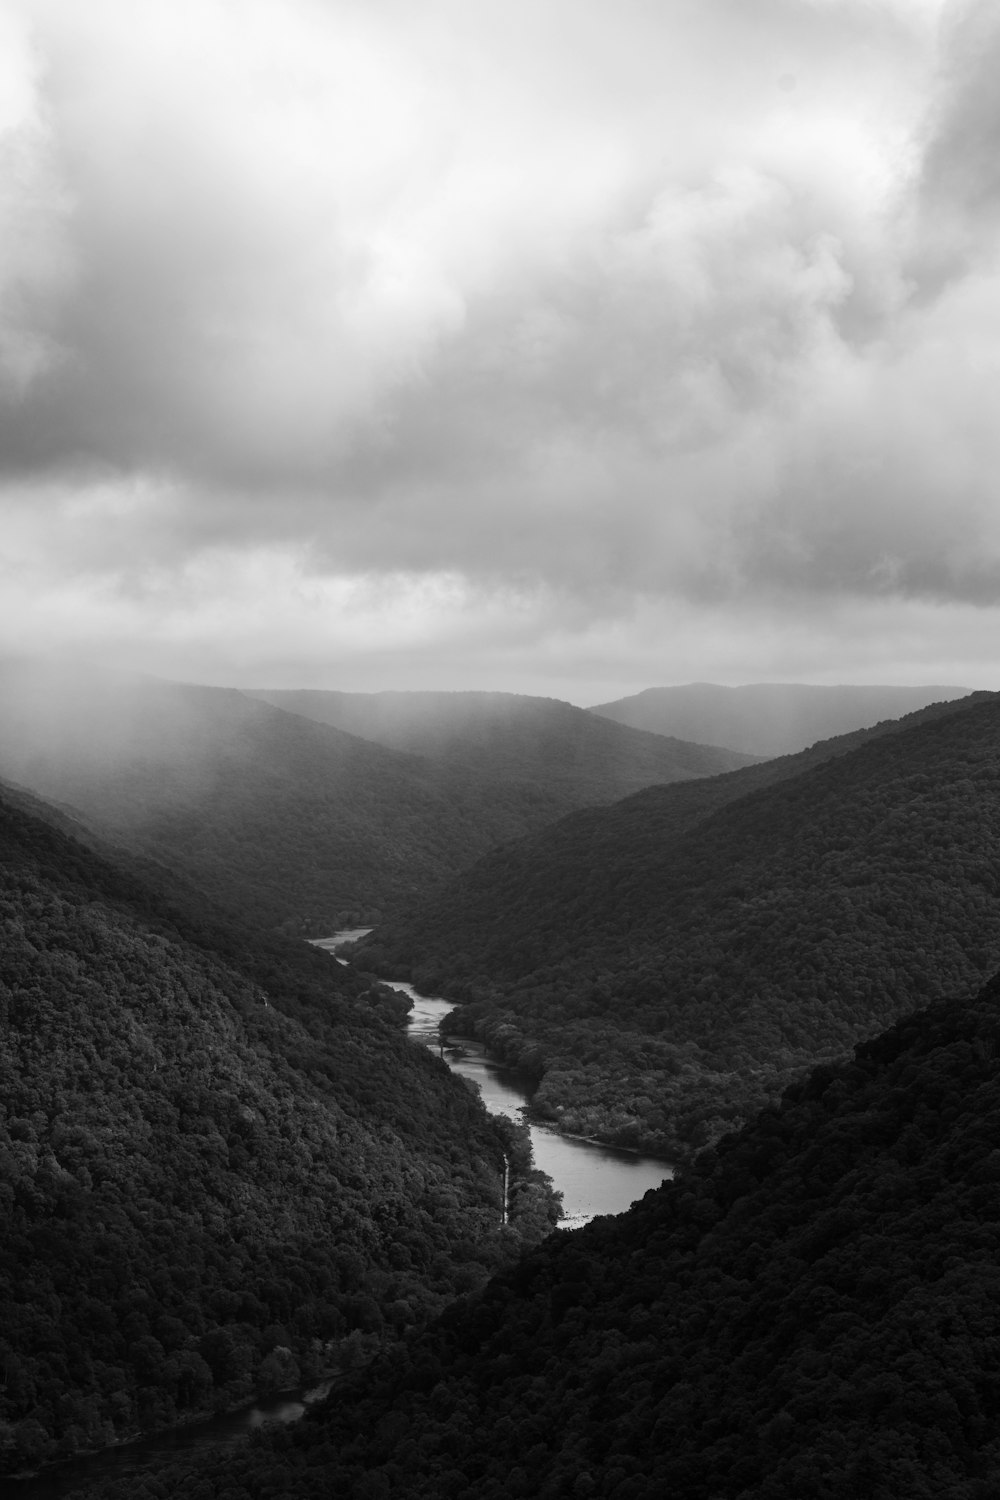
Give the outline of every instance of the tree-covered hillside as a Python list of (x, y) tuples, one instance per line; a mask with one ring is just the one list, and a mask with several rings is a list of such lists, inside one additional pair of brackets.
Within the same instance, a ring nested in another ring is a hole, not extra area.
[(15, 795), (0, 800), (0, 1473), (16, 1470), (149, 1429), (350, 1363), (470, 1287), (552, 1223), (551, 1203), (537, 1182), (525, 1180), (514, 1225), (501, 1228), (505, 1136), (443, 1064), (405, 1039), (393, 997), (304, 944), (261, 936), (218, 915), (166, 872), (75, 841), (61, 816), (42, 819), (32, 801)]
[[(57, 673), (7, 666), (0, 673), (0, 774), (83, 811), (100, 828), (182, 871), (220, 900), (239, 905), (258, 922), (316, 936), (380, 914), (435, 887), (492, 848), (531, 832), (591, 800), (606, 800), (653, 781), (698, 774), (699, 750), (599, 722), (568, 705), (552, 705), (572, 717), (571, 729), (545, 721), (522, 726), (519, 755), (436, 759), (386, 747), (230, 690), (106, 676)], [(705, 771), (728, 763), (723, 753), (706, 752)]]
[[(298, 1427), (260, 1437), (245, 1455), (189, 1475), (180, 1470), (131, 1483), (126, 1500), (155, 1500), (181, 1491), (192, 1500), (328, 1500), (497, 1500), (510, 1496), (620, 1500), (991, 1500), (1000, 1490), (1000, 986), (995, 980), (976, 1000), (941, 1002), (858, 1048), (852, 1061), (816, 1070), (740, 1133), (728, 1135), (688, 1170), (622, 1215), (553, 1236), (394, 1354), (359, 1375)], [(123, 1487), (101, 1490), (107, 1500), (125, 1500)]]
[(558, 804), (560, 814), (580, 806), (610, 802), (648, 785), (719, 774), (750, 764), (755, 757), (720, 747), (726, 742), (695, 743), (614, 723), (560, 700), (499, 692), (384, 692), (368, 694), (302, 690), (268, 690), (253, 694), (273, 705), (396, 749), (413, 753), (496, 780), (534, 783)]
[(803, 1066), (836, 1055), (913, 1004), (980, 983), (1000, 956), (1000, 700), (987, 696), (947, 710), (927, 711), (824, 761), (821, 750), (694, 785), (653, 789), (608, 809), (579, 814), (541, 835), (497, 852), (403, 921), (378, 929), (362, 950), (387, 973), (408, 966), (417, 984), (463, 1002), (460, 1023), (543, 1076), (535, 1103), (565, 1128), (671, 1154), (693, 1149), (755, 1109)]

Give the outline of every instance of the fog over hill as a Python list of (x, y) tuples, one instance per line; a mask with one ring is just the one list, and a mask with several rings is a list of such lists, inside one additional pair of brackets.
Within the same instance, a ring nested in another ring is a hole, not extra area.
[(703, 782), (649, 789), (609, 808), (588, 810), (492, 855), (404, 917), (381, 925), (363, 945), (368, 960), (397, 973), (407, 964), (416, 983), (461, 1001), (460, 1023), (542, 1077), (534, 1102), (567, 1130), (665, 1152), (688, 1151), (753, 1109), (804, 1065), (840, 1053), (914, 1002), (973, 987), (1000, 961), (1000, 698), (976, 694), (790, 757)]
[(259, 920), (317, 932), (331, 931), (342, 913), (379, 910), (405, 894), (425, 888), (503, 839), (525, 831), (518, 807), (478, 787), (445, 785), (427, 763), (291, 715), (232, 691), (124, 677), (45, 675), (22, 671), (0, 677), (0, 773), (79, 810), (98, 827), (184, 871), (220, 899), (242, 906)]
[(590, 712), (631, 727), (735, 748), (754, 755), (771, 756), (794, 753), (816, 742), (906, 715), (934, 702), (961, 698), (969, 690), (953, 686), (829, 686), (764, 683), (733, 687), (701, 682), (678, 686), (654, 687), (617, 701), (595, 705)]
[[(0, 673), (0, 774), (77, 810), (101, 828), (184, 871), (219, 899), (239, 904), (265, 922), (320, 935), (354, 919), (371, 919), (443, 882), (490, 849), (536, 830), (574, 808), (615, 798), (650, 783), (702, 776), (749, 761), (747, 757), (629, 730), (555, 701), (503, 695), (381, 695), (350, 704), (349, 724), (358, 727), (363, 708), (392, 706), (395, 746), (319, 720), (340, 694), (274, 694), (294, 712), (232, 689), (172, 683), (148, 677), (46, 670), (31, 664), (7, 665)], [(314, 710), (309, 718), (296, 710), (304, 703)]]
[(566, 808), (614, 800), (649, 784), (717, 774), (751, 764), (755, 756), (723, 748), (725, 741), (690, 742), (693, 738), (646, 732), (647, 727), (603, 724), (597, 730), (589, 712), (557, 699), (497, 692), (359, 692), (256, 690), (253, 695), (276, 706), (394, 748), (499, 779), (537, 782), (566, 803)]

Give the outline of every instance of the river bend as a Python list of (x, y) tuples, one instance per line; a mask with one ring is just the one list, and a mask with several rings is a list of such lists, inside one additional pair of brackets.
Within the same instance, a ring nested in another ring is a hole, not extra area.
[[(559, 1134), (554, 1127), (531, 1115), (532, 1079), (495, 1059), (482, 1044), (465, 1038), (447, 1037), (441, 1054), (453, 1071), (477, 1084), (489, 1112), (506, 1114), (529, 1126), (535, 1165), (551, 1178), (556, 1189), (563, 1194), (563, 1227), (575, 1227), (600, 1214), (614, 1214), (627, 1210), (631, 1203), (672, 1175), (671, 1165), (661, 1160), (600, 1143)], [(414, 1003), (407, 1026), (412, 1040), (439, 1049), (439, 1023), (455, 1005), (447, 1000), (419, 995), (410, 983), (393, 980), (383, 981), (406, 993)], [(357, 928), (336, 933), (315, 943), (332, 953), (341, 944), (356, 939), (371, 929)]]
[[(489, 1112), (506, 1114), (529, 1125), (535, 1163), (563, 1195), (563, 1227), (577, 1227), (595, 1215), (622, 1212), (637, 1198), (672, 1174), (666, 1162), (586, 1140), (561, 1135), (545, 1123), (530, 1116), (531, 1079), (494, 1059), (481, 1044), (462, 1038), (447, 1038), (441, 1053), (454, 1072), (476, 1083)], [(86, 1481), (131, 1478), (166, 1466), (172, 1460), (204, 1450), (236, 1444), (262, 1422), (286, 1423), (299, 1419), (308, 1403), (325, 1392), (322, 1386), (315, 1391), (288, 1393), (230, 1414), (142, 1438), (124, 1446), (79, 1458), (42, 1473), (32, 1480), (8, 1483), (12, 1500), (59, 1500)], [(439, 1050), (439, 1022), (454, 1006), (444, 999), (419, 995), (408, 982), (387, 981), (414, 1001), (407, 1028), (413, 1041)], [(329, 952), (371, 929), (344, 930), (315, 943)]]

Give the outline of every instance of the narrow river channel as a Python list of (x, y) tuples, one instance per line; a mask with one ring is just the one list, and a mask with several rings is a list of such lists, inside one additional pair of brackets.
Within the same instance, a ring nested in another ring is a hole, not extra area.
[[(556, 1188), (563, 1193), (564, 1227), (574, 1228), (598, 1214), (623, 1212), (637, 1198), (672, 1174), (668, 1163), (589, 1141), (559, 1135), (553, 1128), (530, 1117), (531, 1082), (523, 1075), (497, 1062), (475, 1041), (446, 1039), (442, 1054), (453, 1071), (476, 1083), (486, 1106), (492, 1113), (504, 1113), (528, 1123), (536, 1165), (550, 1176)], [(205, 1450), (234, 1446), (264, 1422), (289, 1423), (301, 1417), (307, 1404), (325, 1394), (325, 1385), (312, 1390), (286, 1393), (239, 1411), (136, 1440), (129, 1444), (72, 1461), (25, 1481), (0, 1481), (11, 1500), (61, 1500), (86, 1482), (115, 1479), (124, 1480), (164, 1467), (173, 1460)], [(454, 1006), (445, 999), (421, 996), (407, 983), (390, 981), (414, 1000), (407, 1028), (413, 1042), (439, 1049), (439, 1022)], [(330, 952), (371, 929), (343, 930), (314, 944)]]
[[(442, 1055), (452, 1070), (479, 1086), (485, 1106), (493, 1113), (505, 1113), (529, 1125), (535, 1164), (546, 1173), (563, 1196), (563, 1227), (577, 1227), (596, 1215), (623, 1212), (649, 1189), (657, 1187), (673, 1173), (667, 1162), (595, 1142), (561, 1135), (550, 1125), (531, 1116), (532, 1082), (526, 1076), (494, 1059), (480, 1043), (457, 1037), (446, 1039)], [(387, 980), (393, 987), (406, 993), (414, 1001), (407, 1028), (412, 1039), (438, 1050), (440, 1021), (455, 1006), (444, 999), (420, 996), (409, 983)], [(371, 929), (356, 927), (316, 941), (316, 945), (332, 952), (343, 943), (356, 939)]]

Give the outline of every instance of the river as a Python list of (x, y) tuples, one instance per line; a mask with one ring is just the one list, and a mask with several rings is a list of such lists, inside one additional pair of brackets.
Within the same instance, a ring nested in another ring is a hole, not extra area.
[[(548, 1175), (563, 1196), (563, 1227), (577, 1227), (595, 1215), (622, 1212), (648, 1189), (658, 1186), (672, 1171), (666, 1162), (585, 1140), (562, 1136), (544, 1122), (532, 1119), (530, 1110), (531, 1080), (494, 1060), (482, 1045), (466, 1039), (448, 1038), (442, 1054), (453, 1071), (477, 1084), (486, 1107), (493, 1113), (505, 1113), (529, 1124), (535, 1164)], [(236, 1412), (138, 1439), (131, 1443), (79, 1458), (25, 1481), (0, 1480), (12, 1500), (60, 1500), (86, 1483), (129, 1479), (200, 1451), (235, 1446), (263, 1422), (296, 1422), (310, 1402), (325, 1393), (326, 1385), (284, 1394)], [(414, 1001), (407, 1028), (414, 1042), (439, 1049), (439, 1022), (454, 1006), (445, 999), (421, 996), (407, 983), (392, 981), (393, 987), (405, 992)], [(368, 928), (346, 929), (314, 944), (336, 955), (335, 947), (364, 935)]]
[[(486, 1108), (494, 1113), (505, 1113), (529, 1125), (535, 1164), (553, 1180), (554, 1185), (563, 1195), (563, 1227), (577, 1227), (596, 1215), (623, 1212), (649, 1189), (657, 1187), (673, 1173), (665, 1161), (579, 1138), (562, 1135), (546, 1122), (531, 1116), (532, 1081), (523, 1074), (498, 1062), (481, 1044), (464, 1038), (448, 1037), (442, 1055), (453, 1071), (478, 1085)], [(393, 987), (406, 993), (414, 1001), (407, 1028), (412, 1040), (438, 1049), (440, 1021), (455, 1005), (441, 998), (420, 996), (409, 983), (387, 980)], [(316, 945), (334, 954), (341, 944), (354, 940), (371, 929), (359, 928), (342, 930), (325, 939), (316, 940)]]

